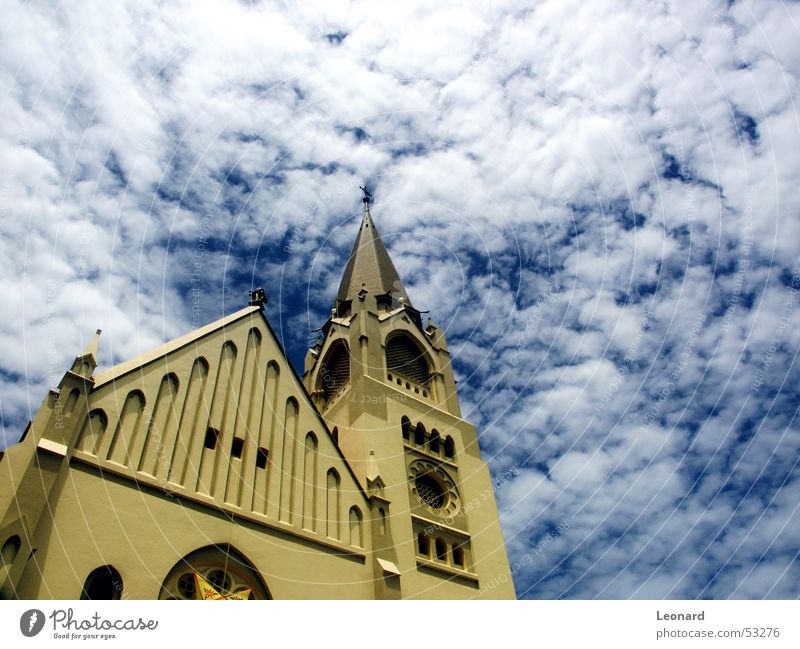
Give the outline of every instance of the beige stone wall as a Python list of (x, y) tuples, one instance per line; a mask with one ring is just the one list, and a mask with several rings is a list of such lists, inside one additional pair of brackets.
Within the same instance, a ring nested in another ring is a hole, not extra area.
[(123, 582), (122, 597), (137, 599), (153, 599), (158, 597), (163, 579), (178, 560), (195, 550), (210, 544), (228, 544), (252, 561), (260, 572), (272, 596), (279, 599), (328, 598), (343, 599), (372, 597), (372, 572), (363, 550), (354, 549), (344, 555), (335, 543), (300, 539), (277, 528), (268, 528), (254, 521), (238, 518), (233, 525), (223, 513), (169, 496), (157, 489), (148, 488), (132, 489), (127, 479), (106, 475), (101, 478), (97, 468), (76, 462), (70, 470), (57, 495), (57, 506), (52, 521), (40, 528), (35, 562), (30, 562), (19, 588), (18, 597), (32, 599), (55, 598), (79, 598), (87, 574), (100, 565), (111, 564), (119, 571)]

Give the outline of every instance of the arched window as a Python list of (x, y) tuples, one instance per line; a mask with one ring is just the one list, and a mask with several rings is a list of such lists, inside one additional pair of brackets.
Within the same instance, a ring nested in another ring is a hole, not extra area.
[(431, 453), (438, 454), (440, 450), (440, 436), (437, 430), (434, 428), (431, 432), (429, 440), (429, 446)]
[(254, 345), (259, 346), (261, 342), (262, 338), (261, 333), (257, 327), (254, 327), (249, 330), (248, 335), (252, 341)]
[(177, 393), (180, 383), (178, 378), (176, 374), (171, 372), (162, 377), (162, 384), (173, 394)]
[(407, 416), (403, 416), (401, 419), (401, 424), (403, 439), (409, 440), (411, 431), (411, 422)]
[(395, 335), (386, 344), (386, 355), (387, 369), (389, 373), (400, 375), (413, 382), (420, 385), (424, 384), (428, 381), (429, 375), (428, 365), (422, 351), (407, 335)]
[[(271, 359), (267, 364), (267, 373), (268, 377), (271, 375), (276, 376), (276, 377), (280, 375), (280, 368), (277, 362)], [(206, 368), (208, 367), (206, 363)]]
[(339, 492), (340, 479), (338, 473), (333, 469), (329, 469), (327, 473), (326, 487), (326, 533), (328, 537), (335, 539), (339, 539)]
[(415, 426), (414, 440), (415, 444), (420, 446), (424, 446), (425, 442), (425, 438), (426, 430), (423, 424), (420, 422)]
[(386, 511), (382, 508), (378, 508), (379, 528), (379, 534), (386, 534)]
[(2, 567), (10, 568), (16, 558), (17, 555), (21, 546), (21, 538), (17, 535), (13, 535), (5, 541), (0, 552), (0, 558), (2, 562)]
[(70, 416), (74, 409), (80, 396), (80, 391), (75, 387), (70, 393), (66, 401), (63, 411), (63, 416)]
[(91, 572), (85, 581), (80, 599), (87, 600), (117, 600), (121, 599), (123, 587), (122, 579), (118, 571), (110, 565), (106, 565), (97, 568)]
[(446, 458), (453, 459), (455, 456), (455, 445), (454, 441), (452, 437), (448, 435), (445, 439), (444, 446), (444, 453)]
[(318, 388), (321, 392), (323, 401), (327, 402), (337, 395), (341, 389), (349, 383), (350, 375), (350, 365), (349, 352), (345, 344), (340, 342), (333, 345), (322, 364), (318, 376)]
[(303, 511), (302, 516), (304, 529), (315, 531), (316, 527), (315, 515), (317, 496), (316, 497), (317, 471), (317, 452), (318, 444), (317, 439), (313, 432), (309, 432), (306, 436), (305, 441), (303, 473)]
[[(223, 599), (245, 599), (256, 600), (271, 599), (271, 596), (260, 574), (250, 560), (229, 545), (213, 545), (198, 549), (178, 560), (164, 579), (159, 596), (160, 600), (203, 599), (203, 594), (197, 590), (198, 581), (197, 576), (201, 577), (213, 587)], [(210, 593), (212, 599), (218, 597)]]
[(452, 548), (453, 565), (457, 567), (463, 568), (465, 567), (464, 556), (464, 552), (463, 547), (459, 544), (454, 544)]
[(108, 420), (104, 411), (100, 409), (95, 409), (88, 414), (79, 437), (80, 441), (78, 445), (80, 449), (92, 454), (96, 454), (98, 449), (99, 442), (108, 425)]
[(145, 417), (144, 413), (146, 402), (145, 397), (141, 390), (136, 389), (128, 393), (118, 421), (112, 442), (106, 459), (116, 463), (127, 466), (138, 435), (145, 426)]
[(429, 539), (424, 532), (419, 532), (417, 537), (418, 549), (419, 554), (428, 558), (430, 557), (430, 544)]
[(362, 517), (361, 511), (357, 507), (353, 506), (349, 511), (350, 546), (363, 547), (363, 540)]
[(443, 538), (437, 538), (435, 542), (435, 546), (436, 558), (442, 561), (446, 561), (447, 557), (447, 545)]

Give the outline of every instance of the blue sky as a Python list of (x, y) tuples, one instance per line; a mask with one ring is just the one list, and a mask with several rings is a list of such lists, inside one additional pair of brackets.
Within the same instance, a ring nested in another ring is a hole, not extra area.
[(491, 465), (518, 594), (530, 598), (797, 598), (800, 579), (798, 360), (800, 341), (800, 124), (796, 102), (800, 69), (800, 4), (787, 2), (669, 2), (575, 1), (443, 3), (149, 3), (63, 5), (2, 0), (3, 29), (0, 39), (0, 309), (0, 409), (4, 445), (11, 443), (97, 327), (102, 328), (101, 365), (123, 360), (245, 305), (249, 288), (263, 285), (270, 297), (268, 316), (296, 366), (327, 313), (358, 226), (358, 185), (367, 177), (375, 195), (374, 217), (414, 303), (445, 328), (456, 367), (465, 416), (479, 427), (484, 457)]

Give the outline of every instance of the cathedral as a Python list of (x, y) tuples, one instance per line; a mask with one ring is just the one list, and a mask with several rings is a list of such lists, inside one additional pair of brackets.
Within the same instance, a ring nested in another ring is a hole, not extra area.
[(136, 358), (103, 370), (96, 365), (100, 331), (47, 396), (17, 444), (0, 453), (0, 596), (7, 599), (495, 599), (515, 596), (488, 467), (481, 457), (475, 428), (463, 418), (444, 332), (414, 308), (372, 220), (369, 195), (365, 193), (360, 227), (329, 316), (315, 345), (307, 351), (302, 378), (294, 371), (265, 315), (265, 292), (256, 289), (246, 307)]

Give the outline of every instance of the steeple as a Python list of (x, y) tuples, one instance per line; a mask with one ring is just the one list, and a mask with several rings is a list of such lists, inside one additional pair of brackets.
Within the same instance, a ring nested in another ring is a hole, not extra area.
[[(421, 312), (410, 305), (399, 276), (376, 229), (370, 213), (371, 197), (364, 187), (362, 222), (338, 292), (338, 302), (322, 328), (322, 338), (306, 354), (303, 383), (312, 401), (369, 500), (372, 539), (376, 597), (470, 597), (514, 597), (513, 587), (494, 501), (490, 473), (480, 457), (476, 428), (462, 418), (454, 373), (443, 330), (432, 323), (423, 328)], [(350, 527), (362, 518), (351, 513)], [(480, 500), (480, 507), (468, 506)]]
[(373, 295), (391, 294), (395, 301), (399, 301), (402, 297), (405, 304), (410, 305), (410, 301), (372, 219), (369, 207), (372, 195), (363, 187), (364, 195), (362, 200), (364, 207), (363, 217), (359, 231), (341, 281), (337, 296), (338, 302), (355, 299), (363, 288)]
[(97, 356), (99, 344), (99, 339), (101, 334), (101, 330), (97, 329), (95, 334), (84, 350), (82, 354), (76, 357), (72, 366), (71, 371), (87, 378), (91, 376), (97, 366)]

